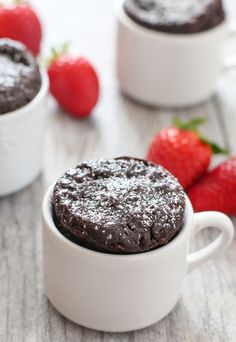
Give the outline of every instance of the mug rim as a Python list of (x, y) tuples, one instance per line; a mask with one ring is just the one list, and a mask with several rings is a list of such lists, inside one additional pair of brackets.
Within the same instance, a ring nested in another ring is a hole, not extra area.
[(131, 19), (126, 13), (123, 7), (124, 0), (113, 0), (116, 14), (117, 18), (130, 29), (134, 31), (147, 37), (155, 39), (156, 38), (169, 39), (187, 41), (191, 40), (196, 39), (206, 38), (214, 33), (223, 29), (227, 26), (228, 19), (227, 15), (221, 23), (212, 28), (208, 29), (204, 31), (192, 33), (174, 33), (164, 32), (145, 27)]
[(187, 227), (189, 227), (191, 223), (194, 214), (192, 206), (190, 201), (187, 195), (185, 193), (185, 210), (183, 224), (180, 231), (178, 233), (172, 240), (165, 245), (145, 252), (140, 253), (126, 254), (119, 254), (107, 253), (90, 249), (79, 245), (65, 237), (58, 229), (55, 224), (52, 215), (51, 204), (52, 198), (52, 194), (56, 181), (54, 181), (48, 188), (43, 198), (42, 207), (43, 224), (46, 224), (48, 229), (53, 233), (54, 237), (63, 244), (67, 247), (73, 249), (79, 253), (92, 257), (98, 257), (106, 259), (121, 260), (132, 261), (138, 259), (144, 259), (155, 256), (161, 254), (165, 252), (169, 249), (176, 246), (177, 244), (185, 238)]
[(17, 116), (23, 115), (29, 111), (33, 109), (36, 104), (41, 101), (41, 100), (47, 92), (48, 91), (49, 83), (48, 76), (45, 68), (41, 66), (39, 68), (41, 79), (41, 86), (38, 92), (32, 100), (23, 106), (16, 109), (12, 111), (4, 113), (0, 115), (0, 122), (1, 122), (13, 119)]

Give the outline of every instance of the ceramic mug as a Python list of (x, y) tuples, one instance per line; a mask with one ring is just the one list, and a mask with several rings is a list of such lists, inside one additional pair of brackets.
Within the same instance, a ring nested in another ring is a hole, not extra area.
[[(137, 100), (146, 104), (157, 106), (172, 107), (179, 107), (191, 105), (201, 102), (209, 98), (215, 88), (217, 80), (223, 70), (223, 47), (227, 32), (227, 25), (226, 21), (215, 27), (203, 32), (191, 34), (174, 34), (155, 31), (141, 26), (128, 17), (123, 8), (123, 0), (114, 0), (117, 24), (117, 45), (116, 50), (117, 60), (116, 65), (118, 81), (124, 93)], [(232, 62), (236, 66), (236, 57)]]
[(42, 167), (42, 154), (44, 131), (47, 112), (46, 109), (46, 102), (45, 102), (48, 90), (48, 79), (46, 71), (42, 69), (40, 70), (42, 82), (41, 87), (37, 95), (26, 105), (18, 109), (8, 113), (0, 115), (0, 196), (6, 195), (17, 191), (23, 188), (32, 182), (38, 175), (41, 171)]
[[(172, 310), (180, 296), (182, 282), (187, 272), (198, 266), (203, 262), (211, 258), (228, 247), (233, 237), (233, 226), (229, 218), (220, 212), (206, 212), (194, 214), (190, 201), (186, 196), (186, 209), (183, 227), (177, 236), (165, 246), (148, 252), (129, 255), (108, 254), (91, 250), (80, 246), (72, 242), (62, 235), (54, 224), (51, 205), (52, 195), (54, 184), (48, 190), (44, 197), (42, 210), (43, 214), (43, 248), (44, 282), (46, 295), (55, 308), (63, 315), (72, 321), (86, 327), (102, 331), (119, 332), (135, 330), (148, 326), (160, 320)], [(212, 243), (196, 252), (189, 254), (188, 248), (191, 235), (209, 226), (217, 227), (221, 233)]]

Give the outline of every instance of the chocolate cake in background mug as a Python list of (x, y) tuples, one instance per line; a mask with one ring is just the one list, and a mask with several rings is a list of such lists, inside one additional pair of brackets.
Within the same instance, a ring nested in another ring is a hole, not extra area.
[[(193, 105), (207, 100), (215, 92), (217, 81), (224, 70), (223, 66), (228, 64), (227, 58), (223, 58), (224, 45), (228, 32), (228, 18), (224, 11), (221, 0), (124, 0), (115, 2), (115, 12), (117, 25), (116, 54), (116, 74), (122, 92), (129, 97), (140, 102), (151, 106), (180, 108)], [(230, 62), (233, 67), (235, 62)], [(233, 55), (229, 59), (233, 61)]]
[(183, 189), (174, 177), (166, 170), (147, 161), (125, 157), (120, 158), (93, 160), (79, 164), (76, 168), (68, 170), (56, 183), (53, 193), (53, 207), (55, 224), (62, 234), (75, 243), (98, 251), (121, 254), (136, 253), (144, 252), (167, 244), (181, 230), (185, 208), (185, 197)]
[(145, 27), (164, 32), (175, 33), (195, 33), (205, 31), (219, 25), (224, 20), (225, 16), (221, 0), (125, 0), (124, 5), (125, 12), (132, 20)]
[(36, 96), (40, 89), (41, 85), (41, 77), (39, 68), (33, 56), (24, 45), (19, 42), (9, 39), (0, 39), (0, 115), (9, 112), (13, 111), (22, 107), (31, 101)]

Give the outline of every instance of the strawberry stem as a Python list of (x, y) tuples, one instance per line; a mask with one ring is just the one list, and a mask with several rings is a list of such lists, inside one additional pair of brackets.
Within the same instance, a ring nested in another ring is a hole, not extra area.
[(205, 118), (196, 118), (186, 122), (181, 121), (179, 118), (175, 117), (173, 119), (173, 125), (181, 130), (192, 131), (198, 134), (199, 140), (203, 143), (208, 145), (211, 149), (214, 154), (228, 154), (228, 152), (227, 150), (222, 148), (215, 143), (209, 140), (200, 134), (198, 130), (199, 126), (207, 122)]
[(28, 2), (24, 0), (14, 0), (14, 2), (16, 5), (20, 5), (25, 4)]
[(49, 65), (55, 61), (59, 58), (67, 53), (69, 49), (69, 45), (71, 45), (67, 42), (66, 42), (59, 48), (51, 48), (51, 56), (48, 58), (47, 63)]
[(206, 119), (202, 118), (196, 118), (186, 122), (184, 122), (178, 118), (174, 116), (173, 121), (174, 126), (180, 129), (187, 130), (195, 131), (197, 132), (199, 126), (206, 123)]
[(223, 154), (227, 155), (229, 154), (227, 150), (222, 148), (215, 143), (207, 139), (199, 134), (199, 137), (200, 141), (210, 146), (213, 153), (216, 154)]

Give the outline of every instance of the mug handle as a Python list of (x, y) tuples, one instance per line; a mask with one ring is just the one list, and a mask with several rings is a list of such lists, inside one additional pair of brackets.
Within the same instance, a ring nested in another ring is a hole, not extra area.
[(193, 235), (197, 234), (201, 230), (210, 227), (215, 227), (221, 231), (220, 235), (212, 242), (207, 246), (195, 252), (189, 254), (187, 258), (188, 272), (192, 271), (194, 269), (200, 265), (204, 262), (214, 257), (219, 252), (221, 252), (227, 248), (230, 244), (233, 238), (234, 234), (234, 227), (230, 219), (224, 214), (219, 212), (212, 211), (199, 213), (194, 214), (195, 225)]
[[(227, 56), (227, 54), (223, 59), (223, 64), (225, 70), (230, 69), (236, 67), (236, 54), (234, 53), (231, 54)], [(228, 39), (228, 40), (232, 39), (236, 39), (236, 25), (231, 23), (229, 24)]]

